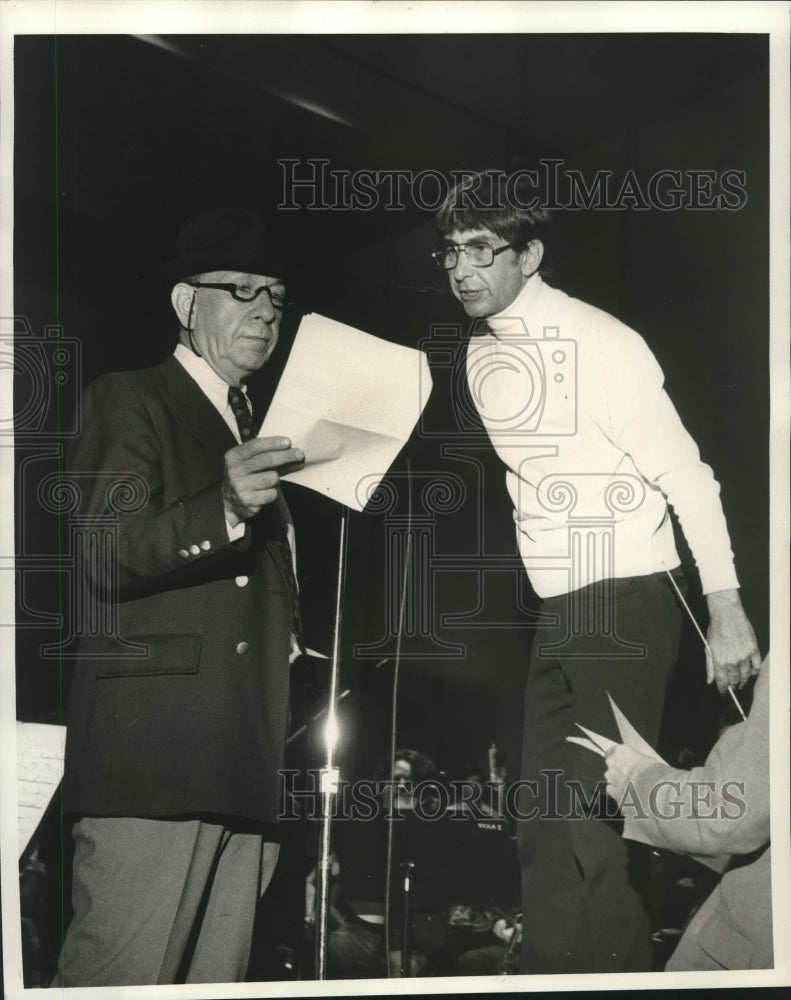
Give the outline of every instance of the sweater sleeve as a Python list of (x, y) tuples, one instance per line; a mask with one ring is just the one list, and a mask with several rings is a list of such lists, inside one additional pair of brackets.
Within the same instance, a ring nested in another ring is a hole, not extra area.
[(605, 332), (599, 330), (601, 376), (605, 386), (599, 419), (603, 431), (615, 445), (629, 455), (642, 476), (661, 491), (675, 510), (697, 565), (704, 594), (738, 587), (729, 535), (720, 497), (720, 487), (710, 467), (701, 460), (697, 445), (684, 426), (664, 387), (663, 371), (640, 335), (607, 317), (614, 325)]

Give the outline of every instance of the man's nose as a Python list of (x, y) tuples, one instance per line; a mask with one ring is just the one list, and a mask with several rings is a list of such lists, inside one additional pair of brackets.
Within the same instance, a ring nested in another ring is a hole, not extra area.
[(253, 319), (260, 319), (264, 322), (269, 325), (273, 324), (277, 318), (277, 313), (269, 297), (266, 292), (262, 292), (251, 304), (251, 310)]
[(458, 251), (456, 264), (452, 271), (453, 276), (456, 282), (462, 282), (468, 275), (472, 273), (472, 268), (464, 251)]

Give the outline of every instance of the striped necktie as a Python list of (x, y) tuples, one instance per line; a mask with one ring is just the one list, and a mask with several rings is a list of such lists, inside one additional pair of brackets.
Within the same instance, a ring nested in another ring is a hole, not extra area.
[[(285, 502), (280, 494), (275, 502), (265, 505), (258, 517), (262, 514), (271, 526), (272, 540), (281, 550), (281, 564), (285, 572), (292, 610), (292, 629), (301, 649), (305, 649), (302, 630), (298, 588), (294, 570), (293, 559), (284, 518), (280, 508), (280, 503), (285, 509)], [(228, 393), (228, 401), (234, 413), (242, 444), (254, 436), (252, 417), (244, 392), (239, 387), (229, 386)]]

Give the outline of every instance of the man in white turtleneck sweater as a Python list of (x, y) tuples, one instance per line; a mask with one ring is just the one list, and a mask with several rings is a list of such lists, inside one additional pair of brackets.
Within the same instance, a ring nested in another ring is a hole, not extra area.
[(523, 973), (649, 972), (651, 965), (650, 927), (644, 895), (646, 858), (624, 842), (603, 791), (601, 759), (566, 740), (579, 724), (619, 740), (607, 693), (651, 744), (658, 740), (665, 694), (676, 661), (683, 609), (679, 598), (685, 587), (667, 506), (672, 504), (695, 558), (710, 614), (708, 678), (723, 693), (760, 669), (760, 657), (752, 628), (742, 608), (719, 487), (664, 390), (662, 370), (643, 339), (613, 317), (547, 285), (541, 276), (550, 234), (548, 212), (526, 207), (535, 193), (497, 174), (471, 175), (449, 194), (437, 217), (442, 243), (433, 255), (448, 274), (452, 292), (476, 323), (468, 346), (467, 375), (471, 396), (494, 448), (506, 466), (506, 482), (514, 507), (517, 543), (530, 582), (541, 601), (541, 622), (534, 638), (526, 682), (522, 780), (517, 817), (523, 903)]

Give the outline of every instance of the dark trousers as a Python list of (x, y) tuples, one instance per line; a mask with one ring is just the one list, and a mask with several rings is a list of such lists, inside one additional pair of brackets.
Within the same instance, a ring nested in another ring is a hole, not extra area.
[[(522, 779), (519, 812), (518, 834), (523, 910), (522, 973), (638, 972), (651, 970), (651, 930), (646, 898), (648, 855), (644, 847), (623, 840), (616, 810), (604, 791), (604, 759), (585, 748), (566, 741), (567, 735), (582, 735), (575, 722), (614, 740), (620, 740), (607, 692), (647, 742), (656, 747), (667, 689), (677, 657), (683, 610), (665, 573), (647, 576), (603, 581), (563, 596), (542, 601), (541, 612), (551, 620), (537, 629), (526, 681)], [(683, 592), (683, 580), (677, 570), (674, 575)]]

